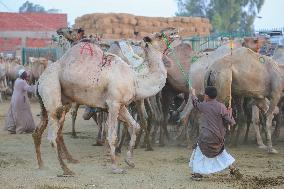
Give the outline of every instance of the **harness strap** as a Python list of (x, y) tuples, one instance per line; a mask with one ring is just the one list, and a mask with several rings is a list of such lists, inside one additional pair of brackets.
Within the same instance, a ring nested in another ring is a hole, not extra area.
[(167, 48), (164, 52), (164, 53), (169, 49), (170, 49), (174, 56), (175, 60), (174, 62), (177, 64), (183, 75), (185, 79), (186, 80), (189, 87), (192, 87), (192, 83), (189, 78), (186, 74), (183, 68), (183, 67), (180, 62), (176, 55), (175, 51), (174, 50), (171, 46), (170, 44), (171, 44), (167, 36), (165, 35), (167, 34), (162, 33), (163, 40), (164, 40), (167, 46)]

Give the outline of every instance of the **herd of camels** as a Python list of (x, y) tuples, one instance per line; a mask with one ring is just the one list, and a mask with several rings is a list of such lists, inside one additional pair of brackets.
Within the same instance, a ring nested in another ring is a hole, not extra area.
[[(170, 138), (167, 127), (169, 116), (169, 108), (175, 96), (184, 93), (184, 101), (179, 109), (180, 125), (187, 126), (194, 115), (190, 88), (196, 89), (196, 94), (202, 99), (205, 87), (209, 85), (215, 86), (218, 91), (218, 100), (235, 109), (238, 125), (242, 125), (246, 120), (254, 125), (257, 141), (260, 148), (265, 148), (270, 153), (277, 153), (272, 144), (271, 133), (272, 121), (281, 110), (280, 105), (284, 87), (284, 68), (281, 64), (281, 55), (279, 60), (257, 53), (257, 47), (267, 41), (251, 38), (234, 40), (234, 48), (231, 49), (229, 42), (225, 42), (218, 48), (209, 52), (197, 53), (193, 51), (190, 45), (182, 41), (178, 34), (178, 30), (174, 28), (168, 28), (158, 32), (144, 37), (142, 41), (134, 43), (117, 41), (107, 45), (87, 39), (75, 43), (60, 59), (53, 63), (42, 63), (43, 69), (38, 77), (36, 94), (39, 100), (41, 108), (41, 120), (33, 135), (39, 168), (43, 168), (44, 164), (41, 155), (41, 141), (43, 133), (48, 126), (50, 130), (48, 137), (55, 148), (64, 175), (71, 175), (75, 174), (67, 167), (64, 158), (69, 163), (78, 163), (68, 151), (64, 141), (62, 132), (66, 113), (71, 109), (74, 127), (77, 112), (79, 105), (85, 105), (92, 108), (97, 108), (106, 113), (107, 143), (110, 150), (111, 162), (111, 172), (116, 173), (125, 173), (123, 169), (119, 168), (116, 158), (116, 149), (118, 145), (118, 122), (123, 122), (127, 129), (130, 139), (125, 161), (129, 166), (134, 167), (133, 151), (141, 137), (141, 133), (145, 133), (144, 142), (147, 150), (152, 150), (150, 136), (150, 126), (149, 117), (154, 117), (160, 128), (160, 143), (164, 146), (164, 137)], [(265, 117), (267, 147), (263, 142), (260, 134), (259, 123), (260, 115)], [(134, 103), (138, 115), (134, 116), (128, 107)], [(69, 31), (63, 29), (58, 32), (62, 34), (68, 39)], [(0, 79), (2, 83), (1, 70), (5, 70), (5, 65), (1, 63), (0, 72)], [(239, 126), (234, 135), (239, 135), (243, 127)], [(198, 57), (194, 62), (192, 57)], [(153, 115), (149, 115), (149, 108)]]

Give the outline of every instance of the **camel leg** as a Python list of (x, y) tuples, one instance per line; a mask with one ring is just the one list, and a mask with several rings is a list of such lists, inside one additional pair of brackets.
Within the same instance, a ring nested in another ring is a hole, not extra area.
[(276, 114), (276, 118), (275, 116), (276, 120), (276, 126), (274, 131), (272, 135), (273, 141), (274, 143), (275, 141), (275, 140), (279, 138), (280, 134), (280, 128), (282, 121), (282, 116), (280, 111), (277, 116)]
[(260, 130), (259, 125), (260, 127), (259, 108), (257, 106), (253, 105), (252, 108), (252, 123), (254, 127), (256, 133), (256, 137), (257, 143), (259, 148), (263, 149), (267, 149), (267, 147), (268, 146), (264, 145), (260, 132)]
[(146, 98), (148, 99), (145, 99), (145, 106), (147, 107), (148, 123), (149, 128), (150, 128), (154, 127), (152, 128), (154, 129), (151, 134), (151, 143), (154, 144), (155, 144), (156, 136), (158, 128), (157, 124), (155, 124), (156, 120), (153, 106), (150, 101), (150, 98)]
[(99, 112), (98, 114), (94, 114), (92, 117), (92, 118), (96, 123), (98, 127), (98, 133), (96, 141), (96, 143), (92, 145), (94, 146), (103, 146), (104, 140), (104, 136), (103, 121), (103, 112)]
[(248, 136), (250, 127), (252, 120), (252, 107), (249, 103), (247, 99), (245, 99), (244, 106), (245, 113), (246, 117), (245, 116), (246, 120), (246, 131), (244, 139), (244, 143), (247, 143), (248, 141)]
[(135, 165), (133, 161), (133, 152), (135, 144), (136, 137), (136, 133), (140, 128), (139, 124), (134, 120), (125, 106), (123, 106), (120, 111), (119, 113), (121, 117), (125, 120), (128, 126), (128, 130), (131, 136), (131, 141), (130, 139), (129, 147), (127, 153), (127, 157), (125, 158), (125, 162), (131, 167), (135, 167)]
[(245, 118), (243, 106), (243, 102), (244, 98), (242, 97), (237, 97), (233, 98), (235, 99), (238, 112), (239, 112), (239, 115), (237, 117), (237, 126), (238, 124), (237, 132), (233, 140), (233, 146), (238, 146), (239, 138), (243, 130), (244, 126)]
[(244, 138), (244, 143), (245, 145), (248, 141), (248, 137), (250, 126), (251, 120), (247, 119), (246, 128), (246, 130)]
[(77, 104), (72, 104), (71, 117), (72, 115), (72, 132), (71, 136), (74, 138), (78, 138), (77, 137), (75, 129), (75, 124), (78, 110), (79, 106), (79, 104), (75, 103)]
[(272, 124), (273, 114), (268, 114), (266, 120), (266, 127), (267, 139), (268, 153), (270, 153), (274, 154), (278, 153), (277, 150), (276, 150), (272, 147), (271, 132), (271, 128)]
[(73, 158), (71, 154), (69, 152), (64, 142), (63, 135), (61, 135), (63, 134), (59, 135), (61, 144), (60, 143), (60, 147), (63, 149), (61, 149), (63, 153), (62, 156), (66, 158), (68, 163), (79, 163), (79, 161)]
[(137, 101), (136, 103), (137, 111), (141, 124), (142, 127), (145, 132), (144, 143), (145, 145), (146, 143), (146, 151), (151, 151), (154, 149), (151, 146), (149, 136), (149, 131), (148, 124), (146, 119), (147, 117), (145, 107), (144, 100), (140, 100), (142, 101)]
[[(162, 97), (162, 93), (160, 92), (156, 95), (156, 99), (157, 103), (160, 116), (160, 123), (162, 127), (162, 128), (164, 131), (164, 133), (168, 141), (172, 140), (170, 139), (170, 135), (168, 131), (167, 125), (168, 119), (168, 110), (166, 116), (167, 117), (164, 117), (163, 110)], [(164, 121), (164, 120), (166, 120), (165, 124)], [(168, 106), (167, 111), (169, 108)]]
[[(44, 166), (41, 155), (41, 150), (40, 150), (42, 135), (48, 124), (48, 117), (47, 113), (45, 109), (42, 109), (41, 116), (41, 120), (39, 124), (36, 128), (33, 134), (32, 135), (35, 147), (36, 153), (39, 169), (43, 169)], [(41, 104), (42, 106), (44, 105), (42, 104)], [(42, 108), (44, 108), (43, 106)]]
[(282, 94), (282, 90), (281, 92), (274, 91), (271, 96), (273, 97), (271, 98), (269, 108), (266, 114), (266, 127), (267, 139), (268, 153), (270, 153), (274, 154), (278, 153), (272, 146), (271, 131), (273, 116), (274, 116), (273, 113), (280, 99), (280, 94)]
[(112, 103), (108, 103), (109, 110), (107, 122), (108, 126), (108, 135), (107, 139), (109, 144), (110, 150), (111, 160), (112, 164), (111, 169), (112, 167), (112, 173), (124, 173), (125, 171), (125, 170), (118, 168), (117, 163), (115, 152), (115, 150), (117, 139), (117, 132), (116, 130), (118, 122), (118, 116), (121, 106), (120, 104), (115, 102), (110, 102)]
[(116, 153), (121, 153), (121, 149), (124, 143), (125, 139), (126, 135), (127, 137), (128, 132), (126, 127), (124, 126), (122, 130), (122, 134), (120, 139), (118, 147), (116, 149)]
[[(62, 146), (63, 143), (62, 138), (63, 140), (62, 131), (63, 127), (66, 113), (64, 109), (62, 107), (61, 116), (60, 114), (60, 110), (50, 116), (51, 125), (50, 126), (53, 131), (53, 133), (50, 139), (53, 145), (56, 149), (59, 162), (61, 167), (63, 171), (63, 175), (61, 176), (69, 176), (74, 175), (74, 172), (71, 171), (64, 162), (62, 157), (65, 153)], [(59, 113), (59, 116), (56, 116), (56, 114), (58, 115)], [(61, 119), (58, 119), (59, 118)]]
[(191, 97), (190, 95), (187, 103), (183, 111), (183, 113), (181, 113), (180, 123), (179, 124), (179, 128), (183, 126), (183, 129), (179, 132), (177, 134), (176, 140), (177, 139), (181, 138), (182, 134), (186, 131), (189, 124), (189, 118), (191, 111), (192, 113), (193, 108), (192, 99), (191, 101)]

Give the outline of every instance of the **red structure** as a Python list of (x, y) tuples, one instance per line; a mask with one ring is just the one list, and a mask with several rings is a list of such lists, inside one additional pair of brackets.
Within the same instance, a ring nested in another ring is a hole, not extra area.
[(22, 47), (45, 47), (49, 45), (51, 41), (51, 36), (56, 33), (56, 30), (62, 27), (67, 27), (67, 14), (60, 14), (38, 13), (14, 13), (0, 12), (0, 52), (14, 51)]

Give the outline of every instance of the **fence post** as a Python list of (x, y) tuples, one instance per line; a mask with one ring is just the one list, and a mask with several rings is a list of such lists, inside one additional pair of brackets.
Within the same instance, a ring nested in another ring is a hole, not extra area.
[(25, 65), (26, 63), (26, 49), (24, 48), (22, 48), (22, 65)]

